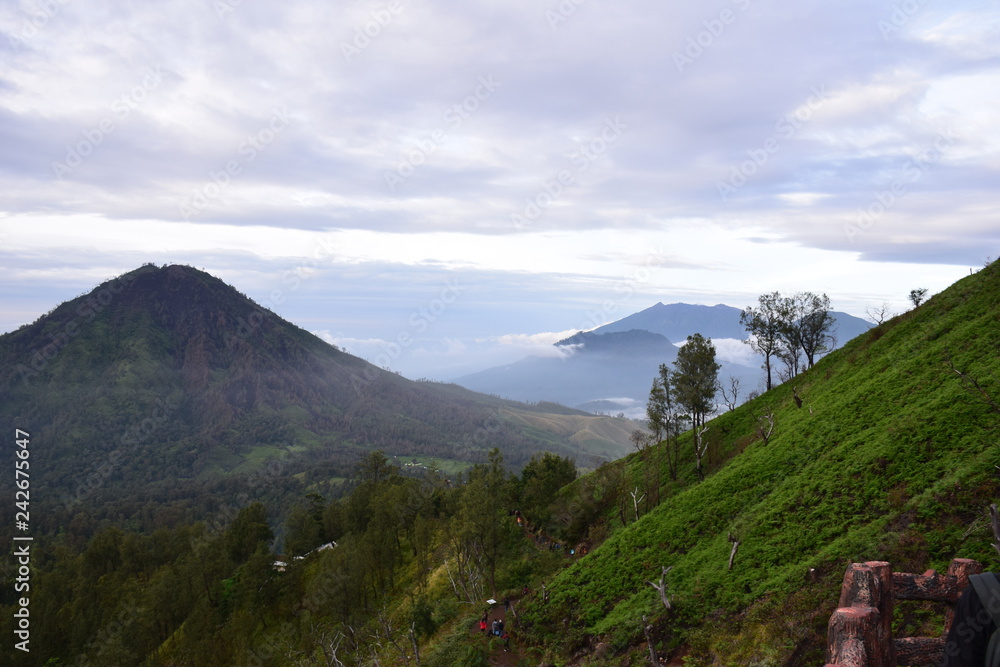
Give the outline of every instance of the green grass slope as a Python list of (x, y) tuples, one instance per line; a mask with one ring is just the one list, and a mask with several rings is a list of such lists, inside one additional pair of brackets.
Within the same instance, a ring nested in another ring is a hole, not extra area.
[[(996, 436), (1000, 415), (987, 399), (1000, 400), (1000, 264), (996, 263), (960, 281), (922, 306), (876, 328), (823, 359), (812, 370), (710, 423), (714, 472), (701, 484), (691, 475), (674, 489), (667, 488), (659, 505), (637, 521), (615, 531), (606, 542), (553, 578), (549, 603), (530, 606), (526, 614), (532, 638), (563, 657), (590, 655), (597, 642), (606, 641), (623, 662), (647, 656), (640, 618), (651, 619), (656, 646), (662, 656), (685, 656), (685, 665), (821, 665), (827, 618), (835, 605), (844, 568), (851, 561), (889, 560), (898, 572), (945, 568), (952, 557), (978, 558), (990, 568), (996, 560), (984, 511), (999, 495)], [(902, 608), (896, 620), (898, 634), (933, 629), (935, 614)], [(662, 566), (673, 566), (665, 579), (675, 608), (667, 613), (648, 581), (659, 581)], [(757, 416), (774, 413), (775, 430), (766, 444), (756, 433)], [(728, 570), (731, 536), (741, 541), (733, 568)], [(693, 456), (688, 443), (681, 466), (693, 470)], [(625, 464), (637, 479), (640, 463), (633, 455)], [(954, 369), (979, 383), (978, 390)], [(797, 407), (792, 390), (803, 400)]]

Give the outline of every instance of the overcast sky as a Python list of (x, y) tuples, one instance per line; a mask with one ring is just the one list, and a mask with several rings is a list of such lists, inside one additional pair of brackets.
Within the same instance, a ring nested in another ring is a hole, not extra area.
[(413, 377), (445, 378), (545, 347), (560, 335), (602, 324), (662, 301), (747, 306), (765, 291), (829, 293), (835, 308), (863, 316), (866, 306), (889, 302), (900, 312), (912, 287), (941, 290), (1000, 252), (1000, 2), (724, 0), (693, 2), (578, 0), (404, 0), (361, 2), (198, 0), (137, 3), (70, 0), (2, 0), (0, 9), (0, 331), (9, 331), (105, 280), (147, 262), (189, 264), (211, 272), (298, 325)]

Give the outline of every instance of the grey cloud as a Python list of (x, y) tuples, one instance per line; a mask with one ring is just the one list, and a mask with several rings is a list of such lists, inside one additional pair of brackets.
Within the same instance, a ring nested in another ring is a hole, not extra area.
[[(918, 107), (935, 77), (996, 70), (996, 59), (965, 55), (953, 46), (910, 39), (908, 30), (932, 22), (942, 9), (924, 8), (887, 39), (879, 25), (893, 16), (893, 2), (787, 3), (764, 0), (673, 5), (645, 0), (627, 4), (586, 2), (564, 17), (557, 2), (407, 2), (352, 58), (343, 53), (383, 4), (235, 3), (174, 2), (169, 5), (69, 4), (21, 49), (1, 45), (7, 85), (0, 85), (0, 159), (5, 210), (90, 212), (116, 218), (179, 220), (178, 203), (206, 188), (231, 159), (241, 160), (241, 141), (265, 128), (275, 109), (287, 109), (295, 120), (232, 179), (233, 186), (195, 215), (197, 221), (313, 229), (332, 226), (397, 231), (467, 230), (488, 234), (517, 233), (509, 218), (561, 170), (570, 170), (575, 180), (531, 229), (651, 228), (674, 216), (775, 219), (773, 230), (808, 246), (845, 248), (834, 232), (784, 223), (788, 192), (818, 192), (829, 196), (810, 207), (813, 212), (842, 215), (864, 206), (874, 189), (894, 176), (931, 135)], [(817, 87), (834, 93), (883, 81), (895, 83), (907, 71), (913, 84), (895, 99), (809, 122), (791, 137), (778, 136), (780, 149), (726, 202), (716, 187), (776, 133), (776, 122), (806, 102)], [(136, 85), (146, 67), (162, 67), (168, 77), (70, 174), (54, 179), (51, 167), (101, 121), (113, 101)], [(938, 164), (918, 186), (925, 192), (962, 192), (975, 201), (993, 202), (993, 172), (977, 161), (966, 165)], [(77, 82), (85, 104), (69, 90), (60, 103), (39, 110), (15, 103), (27, 92), (13, 82), (46, 69)], [(583, 172), (572, 159), (608, 118), (620, 116), (629, 130)], [(384, 176), (437, 131), (445, 136), (394, 192), (387, 188)], [(456, 127), (446, 119), (447, 109), (468, 99), (484, 75), (500, 81), (500, 87)], [(885, 128), (884, 144), (863, 149), (828, 139)], [(264, 204), (240, 202), (229, 196), (238, 189), (273, 188), (279, 194)], [(82, 69), (66, 56), (67, 43), (78, 44), (97, 70)], [(329, 194), (331, 201), (308, 208), (295, 199), (299, 193)], [(440, 203), (433, 215), (419, 204), (431, 197)], [(692, 60), (679, 68), (677, 54)]]

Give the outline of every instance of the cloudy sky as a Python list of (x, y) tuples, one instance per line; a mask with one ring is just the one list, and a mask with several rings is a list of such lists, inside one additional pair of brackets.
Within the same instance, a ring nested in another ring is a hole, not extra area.
[(661, 301), (748, 306), (763, 292), (809, 290), (829, 293), (835, 308), (863, 316), (866, 306), (889, 302), (899, 312), (914, 286), (939, 291), (1000, 253), (1000, 2), (716, 0), (707, 2), (572, 0), (378, 0), (371, 2), (190, 0), (138, 3), (67, 0), (2, 0), (0, 21), (0, 332), (32, 321), (58, 303), (145, 262), (190, 264), (213, 273), (298, 325), (413, 377), (448, 378), (545, 347), (561, 334), (600, 325)]

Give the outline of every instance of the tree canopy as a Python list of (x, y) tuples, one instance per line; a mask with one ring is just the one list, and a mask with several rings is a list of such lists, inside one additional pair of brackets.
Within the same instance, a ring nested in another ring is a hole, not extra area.
[(750, 336), (746, 342), (756, 352), (764, 357), (763, 367), (766, 372), (766, 390), (773, 389), (773, 359), (777, 358), (785, 363), (784, 377), (793, 377), (799, 373), (801, 354), (805, 356), (807, 368), (814, 366), (816, 356), (832, 348), (835, 343), (833, 328), (835, 321), (832, 315), (829, 297), (825, 294), (818, 295), (808, 291), (785, 297), (776, 291), (759, 296), (757, 307), (747, 307), (741, 314), (741, 322)]
[(715, 397), (718, 386), (718, 372), (721, 367), (715, 360), (716, 350), (711, 340), (697, 333), (687, 337), (686, 345), (680, 349), (674, 362), (675, 370), (669, 375), (677, 403), (691, 416), (692, 425), (696, 428), (704, 424), (706, 416), (715, 411)]

